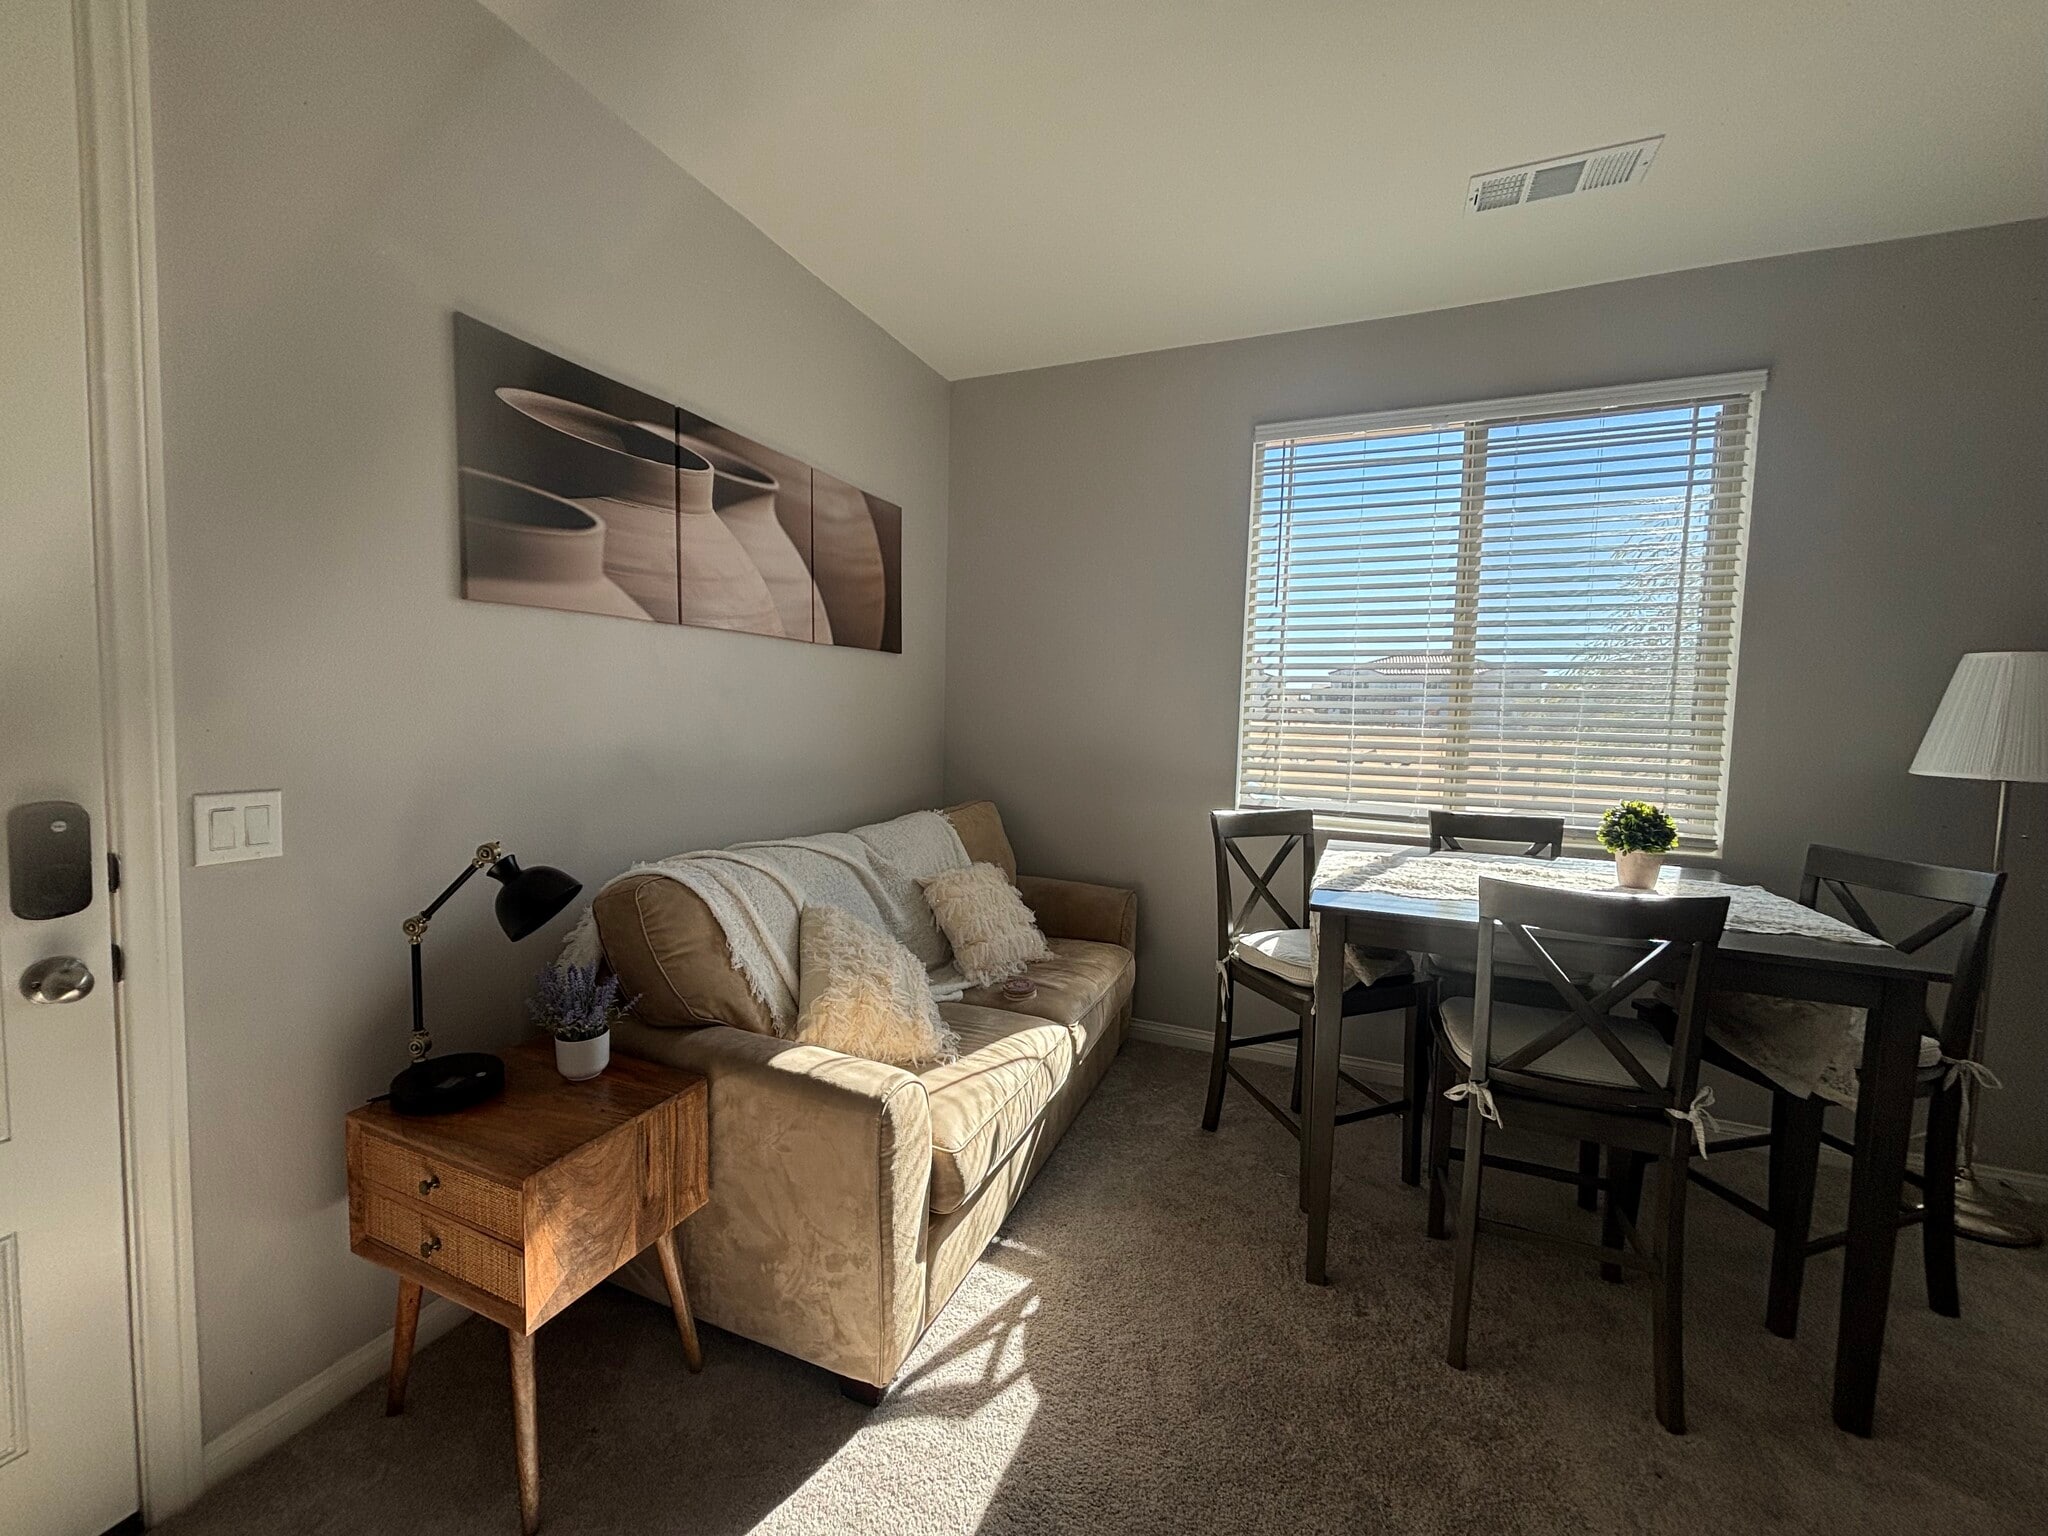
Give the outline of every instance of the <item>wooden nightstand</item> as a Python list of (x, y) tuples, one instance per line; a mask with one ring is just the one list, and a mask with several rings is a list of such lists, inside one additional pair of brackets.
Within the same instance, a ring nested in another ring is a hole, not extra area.
[(701, 1353), (675, 1246), (675, 1228), (707, 1201), (707, 1086), (699, 1075), (629, 1058), (615, 1058), (604, 1074), (588, 1083), (568, 1083), (554, 1068), (551, 1043), (536, 1040), (505, 1053), (506, 1092), (493, 1101), (445, 1116), (406, 1118), (379, 1102), (351, 1112), (346, 1123), (351, 1248), (356, 1254), (397, 1272), (400, 1284), (386, 1412), (402, 1412), (422, 1289), (447, 1297), (507, 1328), (510, 1348), (522, 1530), (530, 1536), (538, 1526), (539, 1480), (532, 1335), (541, 1325), (651, 1245), (658, 1256), (690, 1370), (701, 1368)]

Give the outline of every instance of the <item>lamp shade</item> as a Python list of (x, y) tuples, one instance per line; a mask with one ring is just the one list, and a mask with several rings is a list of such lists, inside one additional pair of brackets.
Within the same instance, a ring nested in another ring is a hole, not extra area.
[(581, 884), (562, 870), (545, 865), (522, 869), (514, 856), (505, 855), (490, 866), (489, 874), (503, 885), (495, 900), (496, 918), (508, 938), (517, 942), (535, 932), (561, 913), (580, 892)]
[(2048, 782), (2048, 652), (1984, 652), (1963, 656), (1911, 765), (1912, 774), (2016, 782)]

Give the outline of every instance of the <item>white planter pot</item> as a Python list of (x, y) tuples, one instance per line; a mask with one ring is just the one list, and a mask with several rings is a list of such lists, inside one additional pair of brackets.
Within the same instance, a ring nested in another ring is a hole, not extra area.
[(590, 1080), (601, 1074), (608, 1065), (610, 1054), (610, 1040), (608, 1031), (593, 1038), (582, 1040), (555, 1040), (554, 1047), (558, 1070), (568, 1081), (579, 1082)]
[(1649, 891), (1656, 887), (1660, 871), (1665, 861), (1662, 854), (1636, 851), (1616, 853), (1617, 883), (1624, 889)]

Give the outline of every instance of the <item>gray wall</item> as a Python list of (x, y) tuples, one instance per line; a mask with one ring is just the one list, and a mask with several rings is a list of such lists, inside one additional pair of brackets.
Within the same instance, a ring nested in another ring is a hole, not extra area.
[[(1231, 801), (1254, 424), (1767, 366), (1734, 728), (1725, 867), (1733, 877), (1791, 889), (1810, 840), (1960, 863), (1988, 859), (1994, 794), (1988, 786), (1908, 777), (1907, 765), (1960, 653), (2048, 645), (2048, 223), (2035, 223), (1734, 265), (1475, 307), (973, 380), (953, 389), (947, 795), (997, 798), (1025, 868), (1136, 883), (1141, 893), (1140, 1017), (1207, 1028), (1213, 1006), (1213, 887), (1205, 812)], [(2048, 787), (2017, 791), (2013, 887), (2000, 956), (1992, 1061), (2009, 1086), (1986, 1111), (1985, 1161), (2048, 1170), (2048, 1024), (2041, 1009), (2048, 907)]]
[[(403, 1065), (407, 953), (397, 925), (451, 877), (483, 838), (596, 883), (635, 859), (746, 836), (832, 828), (934, 802), (940, 790), (947, 496), (947, 385), (468, 0), (396, 0), (331, 7), (308, 0), (157, 0), (151, 7), (179, 789), (283, 788), (286, 853), (282, 860), (185, 870), (183, 886), (204, 1427), (214, 1436), (390, 1326), (391, 1280), (348, 1254), (339, 1120)], [(904, 654), (898, 657), (459, 600), (450, 310), (460, 308), (705, 413), (904, 505)], [(431, 1024), (442, 1048), (500, 1045), (523, 1035), (522, 995), (564, 924), (513, 949), (491, 924), (488, 890), (468, 891), (437, 920), (427, 951)]]

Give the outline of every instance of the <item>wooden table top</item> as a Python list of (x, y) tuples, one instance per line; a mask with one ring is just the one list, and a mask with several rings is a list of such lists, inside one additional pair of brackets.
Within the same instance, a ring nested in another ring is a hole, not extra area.
[(448, 1115), (403, 1117), (381, 1100), (352, 1110), (347, 1118), (389, 1140), (509, 1183), (519, 1183), (609, 1131), (704, 1083), (701, 1075), (637, 1058), (614, 1055), (602, 1075), (583, 1083), (570, 1083), (556, 1070), (551, 1039), (533, 1039), (500, 1053), (505, 1064), (506, 1089), (499, 1097)]
[[(1720, 939), (1720, 954), (1729, 958), (1789, 963), (1835, 974), (1938, 982), (1947, 980), (1950, 972), (1927, 952), (1911, 956), (1889, 945), (1839, 943), (1800, 934), (1762, 933), (1728, 929)], [(1385, 919), (1392, 928), (1458, 930), (1475, 930), (1479, 919), (1476, 897), (1437, 898), (1315, 887), (1311, 895), (1312, 911)], [(1410, 851), (1427, 858), (1426, 850), (1353, 839), (1333, 839), (1325, 850), (1340, 847), (1380, 852)], [(1502, 877), (1511, 877), (1514, 863), (1541, 864), (1541, 860), (1503, 858)], [(1686, 871), (1686, 878), (1719, 880), (1718, 872)]]

